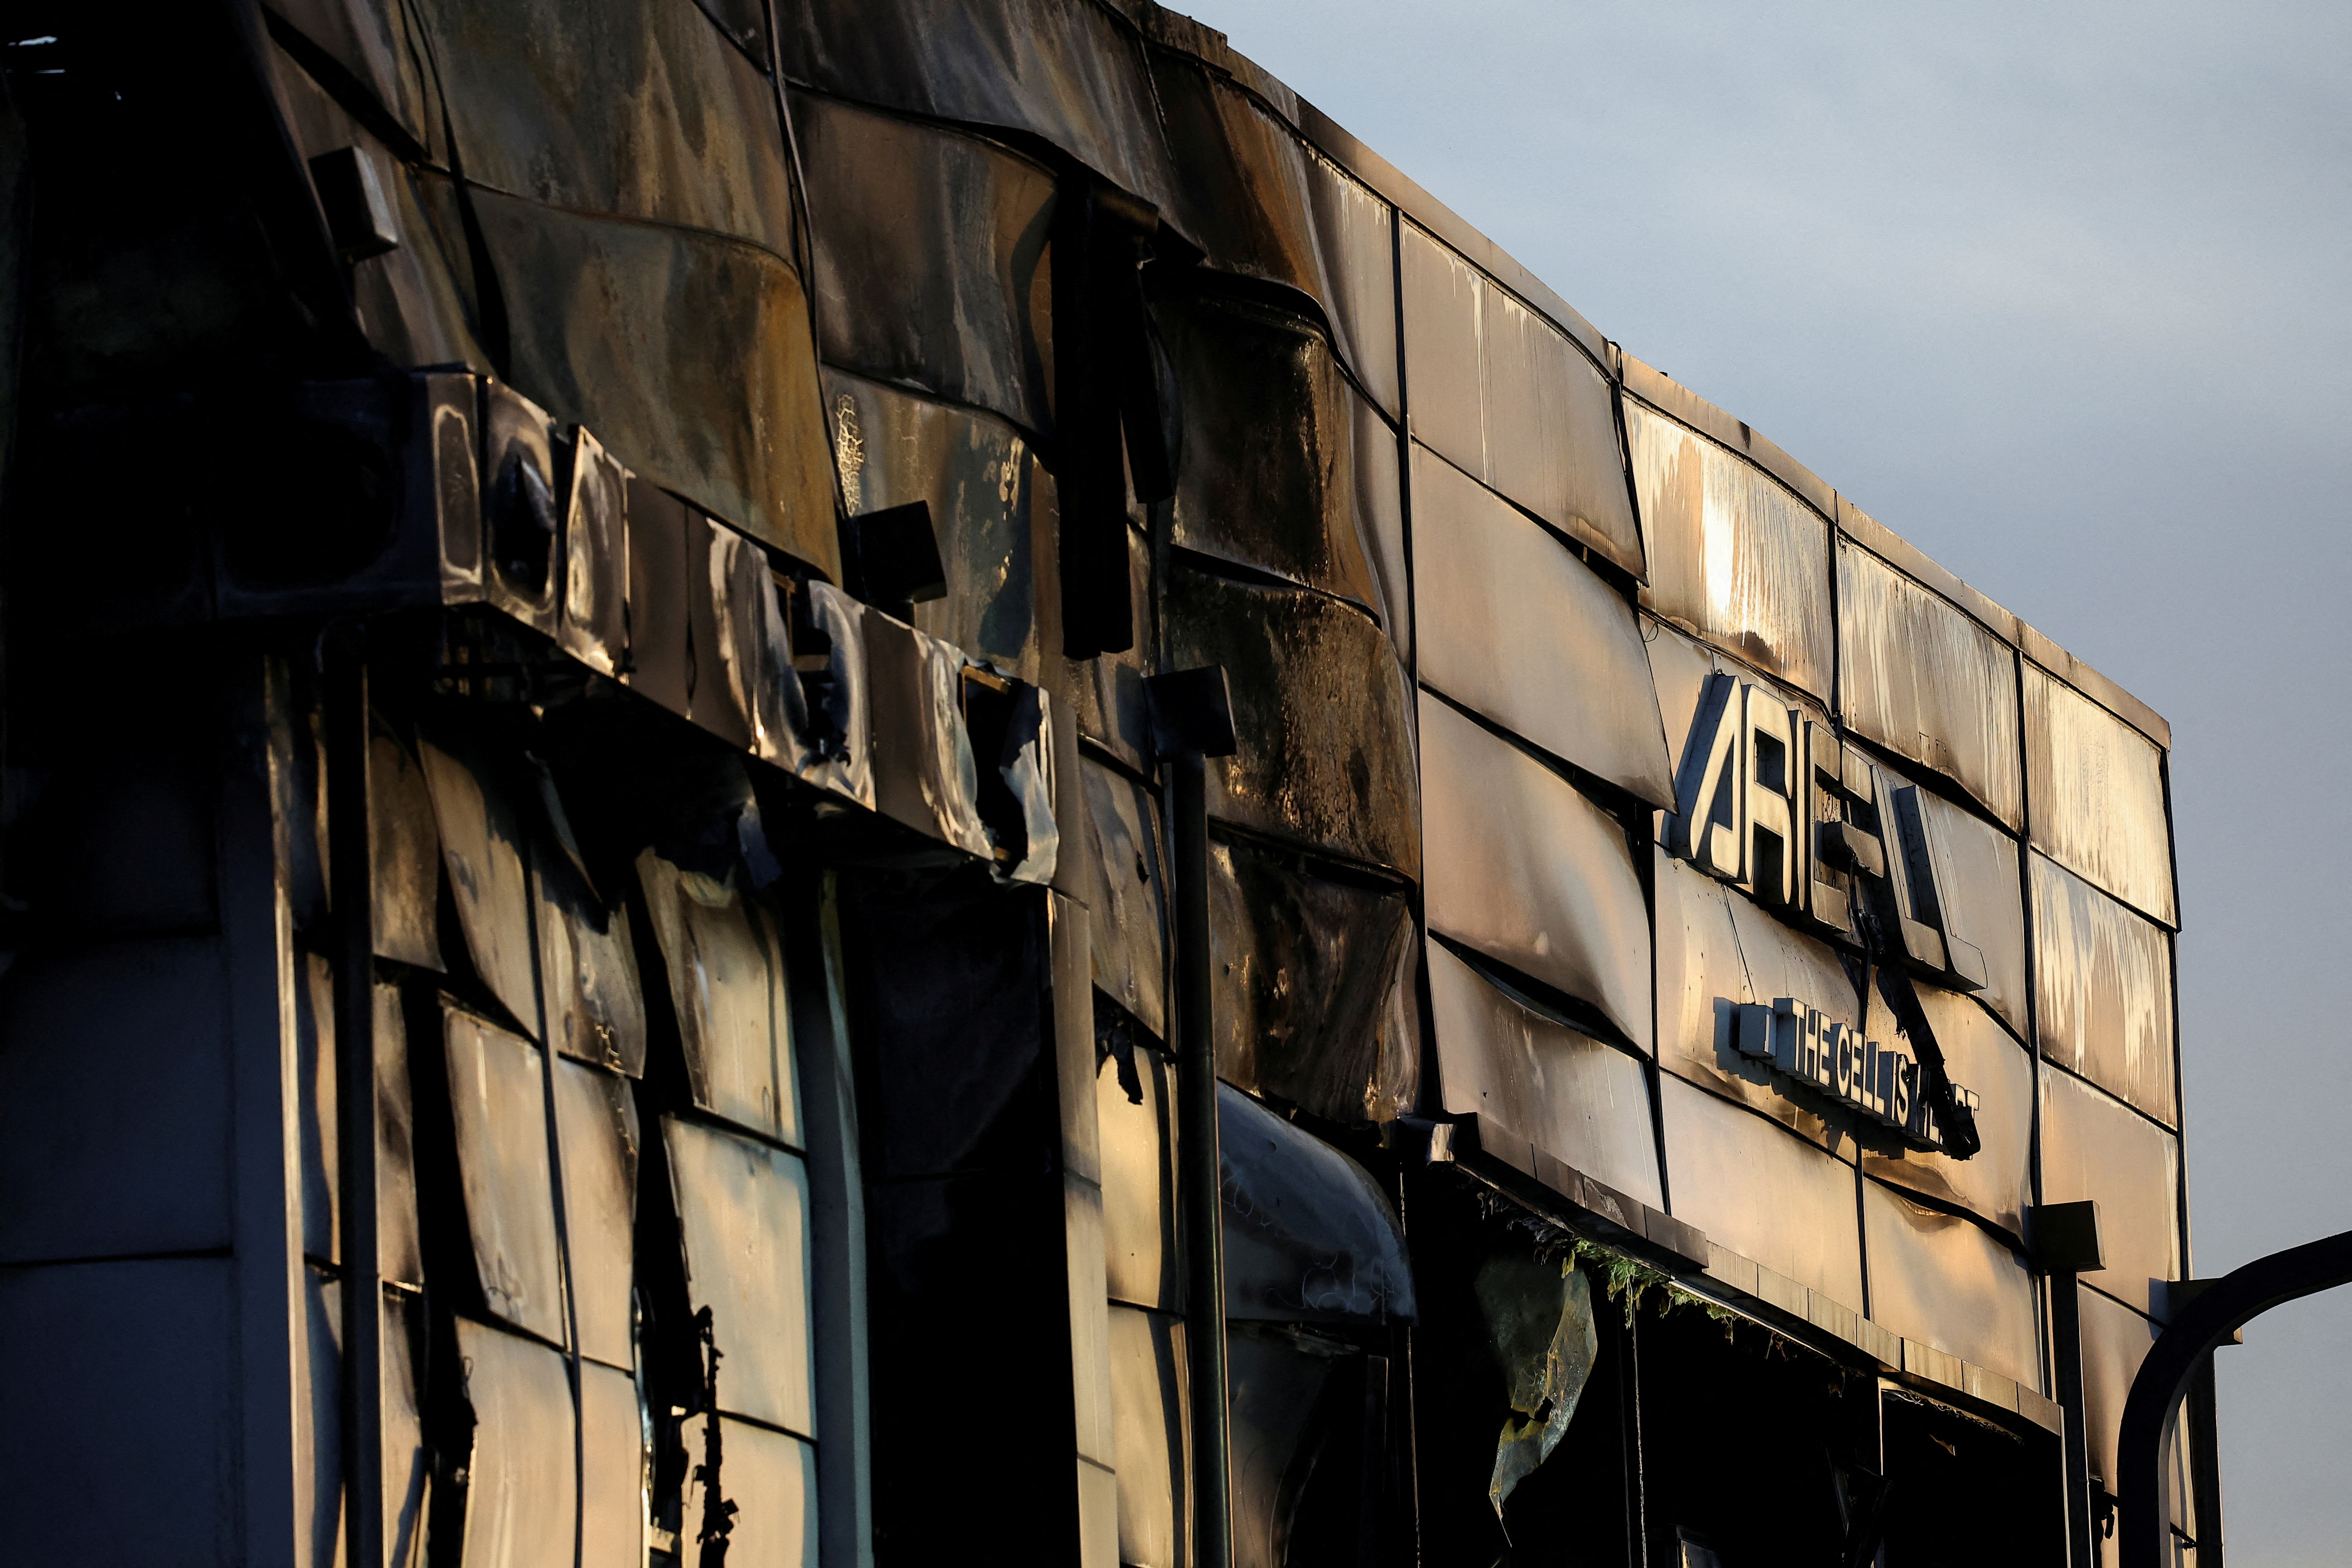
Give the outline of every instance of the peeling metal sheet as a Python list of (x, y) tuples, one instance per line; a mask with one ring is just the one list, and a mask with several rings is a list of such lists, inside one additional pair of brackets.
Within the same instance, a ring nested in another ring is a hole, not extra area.
[(1233, 1561), (1235, 1568), (1284, 1568), (1289, 1560), (1291, 1527), (1304, 1475), (1295, 1471), (1302, 1448), (1311, 1437), (1315, 1415), (1337, 1359), (1348, 1350), (1338, 1343), (1244, 1326), (1228, 1333)]
[(1118, 772), (1088, 758), (1081, 764), (1094, 852), (1089, 860), (1097, 880), (1086, 891), (1093, 916), (1090, 930), (1094, 984), (1160, 1041), (1168, 1039), (1165, 994), (1166, 873), (1161, 858), (1157, 800), (1150, 792)]
[(568, 1341), (554, 1200), (550, 1169), (544, 1059), (537, 1046), (446, 1001), (442, 1019), (459, 1174), (478, 1285), (488, 1310), (501, 1319), (560, 1346)]
[(846, 511), (853, 517), (920, 501), (928, 505), (949, 579), (946, 595), (914, 606), (916, 627), (1025, 680), (1040, 680), (1049, 631), (1039, 610), (1054, 602), (1047, 586), (1055, 546), (1053, 482), (1022, 430), (998, 417), (921, 397), (856, 375), (828, 369), (823, 384)]
[(1269, 590), (1180, 568), (1173, 570), (1163, 605), (1174, 667), (1222, 664), (1228, 671), (1242, 754), (1211, 763), (1208, 809), (1220, 819), (1414, 876), (1420, 868), (1419, 799), (1413, 778), (1412, 723), (1404, 676), (1379, 626), (1356, 609), (1312, 592)]
[(1824, 700), (1830, 695), (1833, 652), (1828, 522), (1760, 469), (1630, 399), (1624, 405), (1627, 436), (1652, 571), (1643, 601), (1660, 615), (1762, 670)]
[(507, 290), (513, 381), (564, 422), (588, 426), (634, 473), (680, 495), (832, 577), (840, 572), (830, 459), (804, 296), (797, 274), (775, 254), (714, 234), (575, 212), (479, 191), (472, 199)]
[[(1864, 1150), (1863, 1169), (1876, 1179), (1962, 1207), (2021, 1239), (2025, 1235), (2024, 1206), (2032, 1200), (2034, 1065), (2029, 1053), (1964, 994), (1921, 984), (1915, 993), (1946, 1060), (1950, 1079), (1977, 1096), (1974, 1119), (1982, 1147), (1965, 1162), (1938, 1152), (1879, 1144)], [(1916, 1051), (1902, 1037), (1882, 994), (1871, 995), (1866, 1037)]]
[(2178, 1125), (2173, 1015), (2172, 947), (2165, 932), (2037, 853), (2030, 858), (2036, 963), (2036, 1025), (2042, 1055), (2105, 1089), (2168, 1127)]
[(381, 718), (372, 714), (368, 757), (371, 873), (373, 877), (370, 932), (375, 955), (437, 972), (444, 968), (437, 938), (437, 903), (442, 857), (431, 798), (418, 764), (408, 747)]
[(705, 525), (679, 499), (643, 478), (633, 474), (626, 480), (629, 654), (624, 678), (631, 689), (682, 717), (688, 712), (693, 679), (692, 616), (688, 602), (688, 544)]
[(1672, 808), (1675, 776), (1634, 609), (1542, 527), (1418, 444), (1413, 449), (1413, 545), (1418, 673), (1423, 682), (1557, 756), (1657, 807)]
[(430, 35), (430, 56), (469, 180), (558, 207), (730, 236), (787, 258), (793, 253), (792, 191), (775, 99), (769, 82), (699, 15), (685, 5), (635, 6), (614, 0), (512, 0), (494, 7), (423, 0), (414, 17)]
[(2177, 1138), (2097, 1089), (2060, 1070), (2042, 1072), (2042, 1203), (2055, 1204), (2087, 1199), (2099, 1203), (2105, 1270), (2079, 1277), (2085, 1282), (2155, 1316), (2168, 1312), (2162, 1286), (2181, 1275), (2179, 1223), (2179, 1147)]
[(1392, 214), (1386, 203), (1326, 159), (1243, 91), (1185, 57), (1154, 50), (1152, 78), (1183, 184), (1181, 226), (1207, 250), (1211, 264), (1297, 289), (1321, 307), (1347, 365), (1385, 410), (1398, 408)]
[(626, 1079), (560, 1058), (553, 1063), (555, 1123), (562, 1173), (568, 1278), (582, 1354), (614, 1367), (629, 1368), (634, 1361), (634, 1235), (638, 1153), (638, 1126), (635, 1102)]
[[(812, 1443), (721, 1415), (715, 1420), (719, 1432), (719, 1492), (733, 1507), (724, 1542), (727, 1556), (738, 1563), (803, 1565), (818, 1563), (816, 1450)], [(709, 1463), (709, 1417), (696, 1417), (687, 1425), (688, 1480), (682, 1512), (681, 1552), (708, 1550), (694, 1544), (707, 1507), (703, 1483), (696, 1478)]]
[[(1176, 1114), (1173, 1068), (1159, 1052), (1139, 1045), (1127, 1058), (1104, 1061), (1096, 1079), (1108, 1299), (1115, 1302), (1179, 1312), (1184, 1306), (1176, 1194)], [(1131, 1070), (1136, 1100), (1126, 1086)]]
[(2166, 926), (2178, 927), (2162, 753), (2151, 741), (2084, 697), (2029, 663), (2024, 671), (2026, 751), (2032, 843), (2066, 868)]
[(1638, 578), (1647, 577), (1643, 541), (1629, 497), (1609, 383), (1569, 338), (1421, 229), (1407, 223), (1402, 236), (1403, 325), (1415, 437), (1456, 467)]
[(694, 1306), (712, 1312), (714, 1342), (722, 1355), (717, 1381), (719, 1408), (814, 1437), (808, 1178), (799, 1158), (738, 1134), (673, 1118), (661, 1122)]
[[(703, 639), (698, 637), (690, 716), (699, 724), (787, 771), (802, 771), (811, 760), (804, 694), (798, 679), (780, 590), (765, 552), (742, 535), (714, 523), (709, 526), (706, 569), (689, 601), (690, 612), (707, 603), (709, 608), (709, 642), (714, 657), (707, 664), (700, 658)], [(717, 722), (706, 719), (706, 707), (716, 708)]]
[(559, 491), (562, 440), (547, 413), (514, 388), (493, 379), (480, 384), (482, 503), (488, 569), (484, 577), (488, 602), (528, 627), (551, 638), (557, 634), (562, 586), (560, 556), (565, 499)]
[(1419, 1076), (1418, 1014), (1410, 980), (1414, 931), (1409, 903), (1402, 889), (1371, 884), (1338, 868), (1242, 842), (1218, 842), (1210, 852), (1213, 981), (1220, 1076), (1337, 1122), (1390, 1121), (1417, 1102)]
[(970, 736), (961, 715), (961, 652), (869, 607), (864, 616), (867, 677), (872, 693), (873, 766), (877, 810), (931, 838), (992, 863), (992, 847), (977, 808), (978, 773)]
[(1872, 1321), (1900, 1336), (1917, 1341), (2039, 1391), (2042, 1363), (2035, 1276), (2010, 1246), (1965, 1218), (1921, 1205), (1874, 1181), (1864, 1181), (1863, 1202)]
[(1173, 543), (1347, 599), (1389, 621), (1353, 491), (1359, 467), (1351, 448), (1359, 428), (1349, 390), (1328, 343), (1307, 321), (1257, 301), (1203, 291), (1163, 300), (1153, 311), (1181, 387), (1185, 413), (1184, 447), (1170, 536)]
[(1762, 1117), (1666, 1074), (1661, 1078), (1663, 1127), (1673, 1216), (1703, 1229), (1709, 1240), (1820, 1291), (1831, 1300), (1857, 1311), (1864, 1300), (1854, 1169)]
[(695, 1103), (708, 1112), (767, 1138), (797, 1147), (803, 1142), (790, 1006), (780, 932), (770, 910), (734, 883), (681, 868), (650, 848), (638, 857), (637, 872), (665, 968)]
[(546, 842), (533, 845), (532, 874), (543, 1012), (551, 1042), (562, 1054), (635, 1078), (644, 1073), (647, 1043), (642, 986), (624, 908), (606, 905), (572, 860)]
[(792, 97), (816, 240), (814, 273), (823, 359), (833, 367), (992, 412), (1035, 436), (1053, 432), (1049, 248), (1056, 204), (1056, 180), (1049, 169), (998, 142), (807, 93)]
[(1481, 1267), (1473, 1283), (1491, 1347), (1505, 1375), (1507, 1406), (1486, 1495), (1498, 1521), (1507, 1521), (1505, 1504), (1518, 1484), (1551, 1457), (1571, 1421), (1598, 1355), (1599, 1342), (1589, 1281), (1572, 1259), (1553, 1261), (1514, 1254), (1497, 1254)]
[(1389, 1198), (1360, 1165), (1328, 1143), (1276, 1115), (1230, 1085), (1219, 1084), (1219, 1115), (1226, 1315), (1230, 1321), (1292, 1322), (1412, 1322), (1418, 1311), (1403, 1234)]
[(785, 78), (849, 98), (932, 118), (1028, 132), (1161, 208), (1174, 208), (1174, 183), (1138, 38), (1114, 12), (1083, 0), (1022, 0), (982, 9), (929, 0), (884, 0), (875, 5), (803, 6), (778, 18), (778, 53)]
[(1663, 1206), (1646, 1076), (1639, 1060), (1528, 1008), (1500, 990), (1440, 944), (1426, 948), (1443, 1111), (1489, 1119), (1576, 1170), (1656, 1209)]
[(1818, 1105), (1782, 1094), (1762, 1065), (1739, 1055), (1734, 1039), (1736, 1006), (1746, 1004), (1770, 1005), (1782, 995), (1801, 1000), (1828, 1017), (1859, 1028), (1864, 1022), (1853, 981), (1830, 945), (1790, 929), (1721, 883), (1659, 849), (1654, 849), (1657, 942), (1656, 984), (1659, 1053), (1665, 1067), (1785, 1125), (1800, 1136), (1849, 1161), (1854, 1157), (1853, 1127), (1844, 1116), (1824, 1116)]
[(459, 919), (475, 972), (523, 1029), (535, 1034), (541, 1026), (530, 933), (530, 892), (525, 868), (524, 824), (508, 781), (476, 747), (454, 736), (419, 736), (419, 753)]
[(457, 1323), (457, 1349), (465, 1368), (465, 1393), (474, 1418), (464, 1510), (463, 1560), (467, 1568), (573, 1568), (578, 1497), (573, 1401), (565, 1359), (559, 1351), (461, 1319)]
[(581, 1568), (643, 1568), (646, 1561), (647, 1466), (637, 1387), (630, 1372), (589, 1362), (579, 1367), (582, 1462)]
[(1645, 1051), (1652, 1043), (1649, 918), (1630, 846), (1622, 826), (1544, 765), (1426, 695), (1420, 703), (1427, 844), (1426, 917), (1432, 929), (1595, 1008), (1606, 1023)]
[[(1913, 798), (1938, 859), (1936, 872), (1946, 899), (1938, 911), (1942, 931), (1977, 948), (1985, 960), (1986, 984), (1973, 994), (2021, 1038), (2028, 1028), (2024, 912), (2018, 841), (1956, 805), (1918, 789)], [(1880, 799), (1904, 782), (1889, 770), (1880, 769)]]
[(1179, 1318), (1115, 1303), (1109, 1309), (1110, 1383), (1114, 1413), (1118, 1503), (1118, 1563), (1135, 1568), (1179, 1568), (1188, 1561), (1186, 1547), (1191, 1527), (1189, 1426), (1184, 1401), (1187, 1377), (1184, 1322)]
[(1837, 547), (1840, 701), (1843, 718), (1858, 733), (1951, 779), (2012, 830), (2021, 827), (2023, 800), (2016, 653), (1953, 605), (1842, 539)]

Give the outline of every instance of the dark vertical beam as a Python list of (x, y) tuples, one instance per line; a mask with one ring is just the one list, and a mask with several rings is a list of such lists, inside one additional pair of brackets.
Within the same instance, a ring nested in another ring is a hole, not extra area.
[(2218, 1401), (2212, 1354), (2208, 1352), (2196, 1373), (2188, 1395), (2186, 1433), (2195, 1510), (2196, 1568), (2224, 1568), (2223, 1534), (2218, 1437)]
[(2084, 1394), (2077, 1275), (2055, 1270), (2049, 1275), (2051, 1338), (2055, 1394), (2063, 1415), (2063, 1457), (2069, 1568), (2097, 1568), (2098, 1559), (2094, 1537), (2087, 1457), (2087, 1429)]
[(372, 889), (368, 780), (369, 702), (363, 633), (355, 626), (336, 626), (322, 638), (324, 734), (328, 752), (329, 863), (336, 957), (334, 1005), (338, 1088), (342, 1441), (346, 1559), (355, 1568), (375, 1568), (383, 1563), (382, 1324), (376, 1161), (379, 1115), (373, 1029)]
[(1193, 1458), (1195, 1568), (1230, 1568), (1231, 1555), (1228, 1381), (1222, 1249), (1222, 1188), (1215, 1047), (1212, 1018), (1205, 764), (1200, 751), (1186, 751), (1169, 758), (1176, 914), (1180, 1198), (1186, 1250), (1186, 1302)]

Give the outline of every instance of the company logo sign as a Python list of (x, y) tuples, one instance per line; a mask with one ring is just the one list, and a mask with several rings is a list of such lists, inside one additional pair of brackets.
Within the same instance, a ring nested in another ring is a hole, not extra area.
[[(1785, 1083), (1835, 1100), (1866, 1119), (1893, 1129), (1916, 1146), (1935, 1151), (1944, 1148), (1944, 1134), (1921, 1089), (1920, 1068), (1908, 1052), (1865, 1038), (1862, 1032), (1798, 999), (1783, 997), (1768, 1007), (1758, 1004), (1733, 1004), (1733, 1043), (1739, 1055), (1768, 1066)], [(1979, 1103), (1975, 1095), (1955, 1084), (1952, 1090), (1958, 1103), (1972, 1111)]]

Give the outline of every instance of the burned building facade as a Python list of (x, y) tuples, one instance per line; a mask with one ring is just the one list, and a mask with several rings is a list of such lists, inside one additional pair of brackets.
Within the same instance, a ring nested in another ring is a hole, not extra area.
[[(230, 0), (196, 7), (23, 7), (3, 55), (6, 973), (0, 980), (0, 1400), (10, 1549), (28, 1561), (498, 1566), (1066, 1562), (1088, 1566), (2096, 1563), (2123, 1390), (2188, 1279), (2165, 722), (1751, 431), (1605, 338), (1521, 266), (1213, 33), (1142, 0)], [(2210, 1397), (2180, 1420), (2170, 1497), (2178, 1560), (2220, 1563)]]

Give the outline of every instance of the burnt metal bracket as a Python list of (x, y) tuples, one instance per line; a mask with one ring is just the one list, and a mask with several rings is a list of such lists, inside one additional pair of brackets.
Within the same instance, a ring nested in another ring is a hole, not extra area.
[(2118, 1437), (2120, 1568), (2159, 1568), (2165, 1561), (2168, 1531), (2163, 1501), (2162, 1477), (2165, 1427), (2190, 1384), (2209, 1363), (2210, 1352), (2252, 1318), (2284, 1303), (2352, 1282), (2352, 1230), (2262, 1258), (2205, 1285), (2177, 1314), (2145, 1357), (2126, 1401)]
[(1232, 1552), (1228, 1385), (1222, 1244), (1222, 1181), (1215, 1037), (1213, 1024), (1205, 758), (1236, 752), (1228, 683), (1223, 667), (1206, 667), (1148, 679), (1155, 748), (1168, 777), (1176, 937), (1175, 990), (1179, 1085), (1179, 1199), (1186, 1254), (1186, 1298), (1192, 1442), (1194, 1568), (1230, 1568)]

